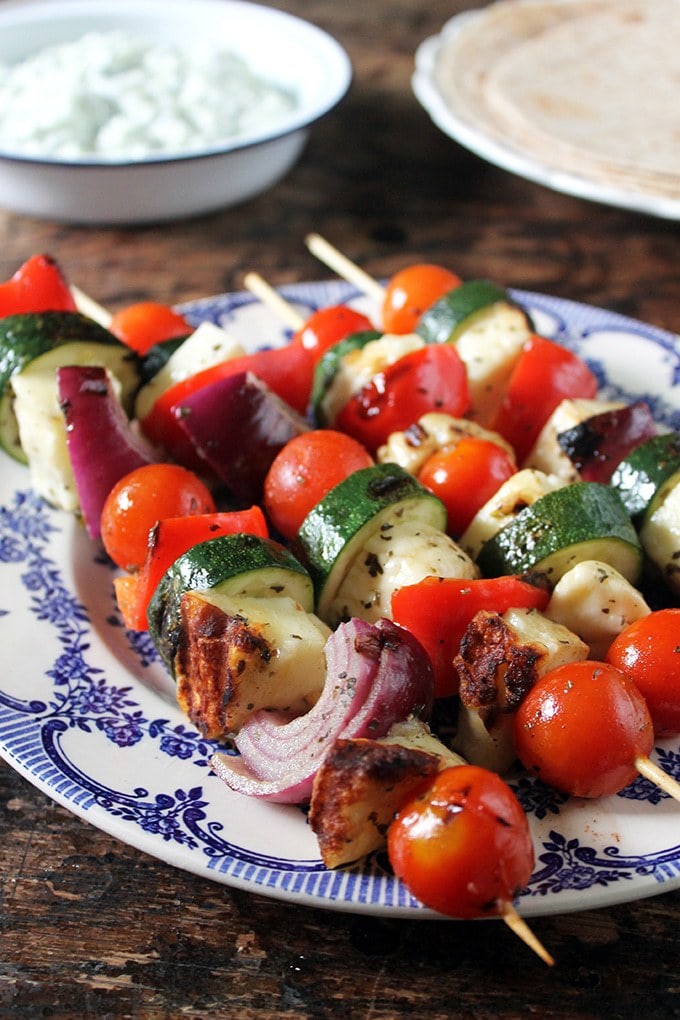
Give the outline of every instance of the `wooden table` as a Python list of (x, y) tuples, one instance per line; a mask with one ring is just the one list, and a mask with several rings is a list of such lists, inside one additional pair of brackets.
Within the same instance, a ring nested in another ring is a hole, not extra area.
[[(118, 842), (74, 817), (4, 766), (0, 766), (1, 912), (0, 1017), (298, 1018), (347, 1017), (356, 1020), (428, 1017), (646, 1018), (678, 1015), (678, 893), (580, 914), (537, 919), (532, 926), (559, 962), (549, 971), (500, 924), (382, 921), (288, 905), (228, 888), (179, 872)], [(464, 277), (488, 276), (506, 284), (572, 298), (636, 316), (664, 328), (680, 331), (680, 238), (676, 224), (554, 193), (488, 165), (437, 132), (413, 97), (409, 84), (415, 46), (457, 12), (476, 5), (458, 0), (374, 0), (363, 5), (326, 0), (287, 0), (274, 4), (329, 29), (349, 50), (356, 73), (350, 94), (335, 112), (316, 126), (301, 162), (277, 188), (239, 208), (187, 222), (127, 229), (81, 228), (0, 213), (0, 278), (7, 278), (27, 256), (43, 250), (55, 255), (75, 283), (113, 309), (146, 297), (173, 303), (241, 287), (244, 270), (257, 269), (274, 285), (329, 276), (304, 248), (304, 234), (317, 229), (377, 277), (423, 258), (448, 264)]]

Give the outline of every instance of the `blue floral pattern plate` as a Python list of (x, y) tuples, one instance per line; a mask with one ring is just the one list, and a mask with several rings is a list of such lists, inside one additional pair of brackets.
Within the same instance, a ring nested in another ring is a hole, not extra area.
[[(384, 852), (359, 864), (329, 873), (320, 861), (315, 839), (301, 810), (249, 800), (229, 791), (210, 769), (209, 758), (216, 745), (197, 734), (176, 706), (172, 687), (147, 636), (125, 631), (113, 600), (113, 567), (73, 518), (49, 508), (32, 493), (27, 469), (4, 456), (0, 463), (3, 482), (0, 512), (0, 753), (15, 769), (60, 804), (119, 839), (170, 864), (221, 883), (302, 904), (361, 913), (414, 918), (430, 916), (391, 874)], [(659, 893), (680, 885), (680, 806), (641, 777), (618, 796), (593, 802), (569, 799), (519, 774), (512, 782), (529, 815), (536, 852), (536, 869), (518, 907), (527, 916), (585, 909)], [(540, 333), (559, 339), (587, 359), (606, 394), (627, 399), (646, 395), (661, 423), (680, 429), (680, 341), (675, 336), (618, 315), (536, 294), (514, 293), (533, 314)], [(286, 343), (287, 335), (273, 313), (242, 292), (203, 300), (184, 308), (194, 323), (206, 318), (224, 326), (249, 347)], [(371, 305), (344, 282), (292, 285), (281, 292), (305, 316), (323, 305), (347, 301), (370, 313)], [(670, 739), (657, 745), (653, 755), (668, 772), (680, 778), (680, 744)]]

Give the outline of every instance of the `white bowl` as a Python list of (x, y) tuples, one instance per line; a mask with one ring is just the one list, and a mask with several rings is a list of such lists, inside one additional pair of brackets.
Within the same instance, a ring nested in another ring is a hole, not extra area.
[(192, 40), (211, 40), (215, 47), (242, 56), (252, 71), (296, 92), (298, 104), (273, 128), (204, 150), (132, 160), (63, 160), (3, 152), (0, 142), (0, 205), (19, 213), (77, 223), (126, 224), (167, 220), (202, 214), (239, 203), (260, 193), (281, 179), (299, 158), (312, 124), (334, 107), (346, 93), (351, 79), (351, 65), (346, 53), (332, 37), (306, 21), (271, 8), (239, 0), (82, 0), (11, 2), (0, 3), (0, 64), (17, 63), (45, 47), (80, 38), (85, 32), (106, 32), (118, 29), (153, 41), (188, 47)]

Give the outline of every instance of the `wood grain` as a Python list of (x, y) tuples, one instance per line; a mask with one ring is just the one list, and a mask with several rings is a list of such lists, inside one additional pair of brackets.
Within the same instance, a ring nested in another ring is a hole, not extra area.
[[(348, 1018), (352, 1020), (515, 1018), (631, 1019), (680, 1016), (678, 893), (582, 914), (537, 919), (532, 926), (558, 961), (550, 972), (499, 923), (381, 921), (285, 905), (178, 872), (112, 839), (51, 802), (4, 764), (0, 768), (0, 1017), (195, 1018)], [(81, 228), (0, 213), (0, 280), (8, 277), (28, 255), (44, 250), (57, 258), (73, 281), (112, 310), (144, 297), (173, 303), (241, 287), (244, 273), (255, 268), (273, 284), (325, 278), (329, 273), (308, 254), (302, 240), (311, 229), (322, 233), (375, 276), (382, 277), (415, 260), (442, 261), (467, 278), (485, 275), (505, 284), (589, 302), (680, 332), (680, 240), (677, 224), (560, 195), (490, 166), (440, 134), (413, 98), (410, 87), (414, 48), (456, 12), (476, 5), (454, 0), (378, 0), (362, 4), (329, 0), (288, 0), (272, 5), (307, 18), (332, 32), (346, 47), (355, 66), (353, 88), (336, 111), (316, 126), (299, 165), (272, 191), (235, 209), (184, 222), (123, 229)]]

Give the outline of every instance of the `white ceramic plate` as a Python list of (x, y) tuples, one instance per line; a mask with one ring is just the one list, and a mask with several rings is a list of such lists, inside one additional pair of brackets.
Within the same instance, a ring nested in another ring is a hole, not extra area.
[(437, 126), (448, 136), (483, 159), (501, 168), (556, 191), (609, 205), (643, 212), (662, 218), (674, 220), (680, 219), (680, 201), (646, 191), (611, 184), (545, 164), (508, 139), (496, 137), (480, 120), (471, 120), (455, 101), (445, 97), (437, 84), (436, 73), (437, 60), (443, 48), (463, 28), (478, 22), (482, 30), (484, 9), (456, 15), (446, 23), (439, 34), (423, 41), (416, 51), (412, 85), (415, 96)]
[[(207, 762), (215, 745), (199, 736), (176, 707), (170, 684), (146, 635), (125, 632), (114, 604), (111, 566), (70, 517), (50, 509), (31, 493), (26, 469), (3, 457), (0, 517), (0, 752), (12, 766), (53, 799), (111, 835), (170, 864), (222, 883), (297, 903), (361, 913), (414, 918), (430, 916), (391, 875), (382, 852), (360, 865), (330, 873), (321, 864), (314, 838), (300, 809), (259, 803), (232, 793), (212, 773)], [(585, 909), (656, 894), (680, 886), (680, 806), (642, 778), (616, 797), (596, 802), (571, 800), (521, 777), (513, 784), (529, 815), (536, 851), (536, 871), (518, 906), (528, 916)], [(680, 429), (680, 340), (668, 333), (610, 313), (539, 295), (519, 292), (514, 295), (532, 311), (540, 331), (565, 343), (587, 359), (608, 395), (628, 399), (646, 394), (658, 419)], [(250, 346), (286, 340), (285, 332), (271, 314), (246, 293), (215, 297), (188, 306), (190, 317), (221, 323)], [(305, 316), (316, 307), (347, 300), (366, 311), (372, 310), (348, 285), (335, 283), (290, 286), (282, 292)], [(666, 770), (680, 778), (680, 743), (674, 740), (659, 744), (653, 754)]]

